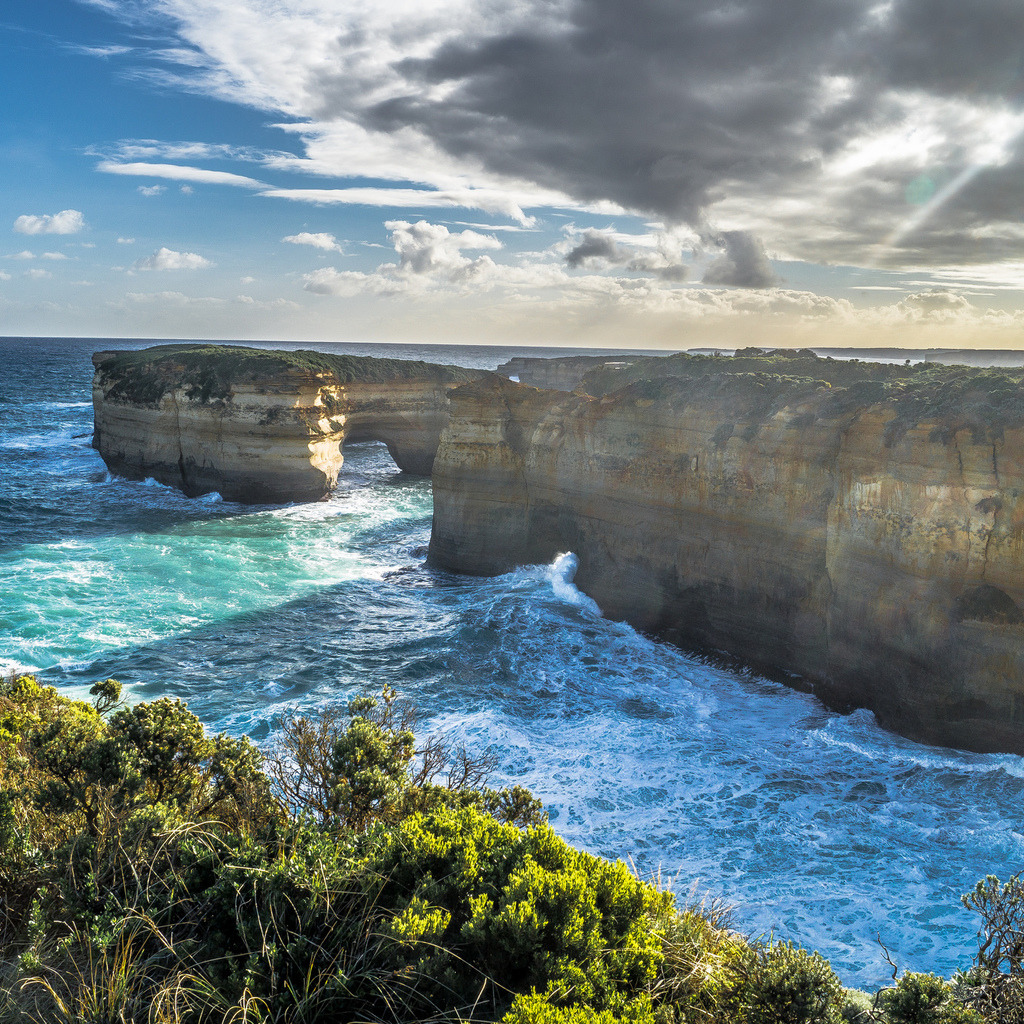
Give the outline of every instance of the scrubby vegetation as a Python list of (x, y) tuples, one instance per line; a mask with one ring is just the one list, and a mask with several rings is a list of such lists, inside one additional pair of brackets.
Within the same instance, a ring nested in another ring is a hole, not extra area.
[(958, 431), (969, 430), (976, 444), (1001, 439), (1004, 430), (1024, 426), (1024, 369), (977, 368), (929, 363), (887, 364), (818, 356), (810, 350), (766, 352), (752, 347), (730, 356), (683, 354), (640, 359), (625, 366), (595, 369), (584, 376), (581, 387), (590, 394), (601, 395), (626, 389), (625, 394), (684, 399), (704, 395), (748, 404), (747, 420), (756, 421), (781, 408), (818, 395), (815, 414), (827, 418), (843, 417), (880, 402), (890, 404), (895, 414), (887, 429), (887, 443), (894, 444), (920, 423), (932, 424), (931, 440), (944, 443)]
[(527, 790), (489, 788), (490, 763), (435, 737), (417, 746), (413, 715), (389, 689), (313, 719), (290, 718), (267, 754), (244, 739), (208, 735), (183, 703), (168, 698), (126, 707), (112, 679), (92, 687), (93, 702), (75, 701), (23, 675), (0, 685), (0, 1023), (327, 1022), (501, 1021), (505, 1024), (803, 1024), (1017, 1021), (1024, 952), (1024, 883), (988, 879), (964, 900), (981, 914), (983, 943), (973, 969), (953, 982), (911, 973), (875, 995), (845, 990), (823, 957), (783, 942), (750, 939), (735, 932), (718, 906), (680, 906), (670, 892), (637, 877), (627, 866), (584, 854), (560, 840)]
[(290, 351), (207, 344), (171, 344), (115, 353), (99, 363), (97, 368), (111, 400), (154, 406), (170, 390), (183, 387), (190, 398), (206, 402), (221, 400), (230, 396), (232, 384), (270, 379), (284, 372), (326, 375), (328, 384), (343, 384), (357, 381), (378, 382), (393, 380), (428, 380), (448, 383), (475, 380), (481, 373), (454, 366), (408, 360), (328, 354), (309, 350)]

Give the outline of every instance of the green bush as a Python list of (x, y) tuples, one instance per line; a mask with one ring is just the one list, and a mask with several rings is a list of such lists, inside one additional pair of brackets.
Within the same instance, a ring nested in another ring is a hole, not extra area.
[(426, 814), (415, 814), (386, 833), (368, 866), (380, 881), (376, 901), (394, 914), (393, 933), (408, 943), (406, 955), (419, 953), (418, 968), (436, 981), (423, 989), (433, 998), (444, 988), (471, 1004), (483, 989), (500, 1005), (504, 992), (542, 991), (557, 1005), (582, 1004), (616, 1013), (652, 986), (663, 958), (660, 937), (651, 922), (672, 904), (671, 897), (640, 881), (625, 865), (602, 860), (570, 847), (545, 824), (524, 831), (498, 822), (475, 808), (442, 807)]
[(493, 764), (435, 737), (416, 747), (413, 715), (391, 689), (315, 719), (290, 719), (268, 761), (248, 740), (208, 735), (186, 705), (168, 698), (125, 707), (114, 680), (95, 684), (92, 703), (66, 698), (27, 675), (0, 683), (0, 1024), (92, 1021), (117, 1024), (354, 1021), (501, 1021), (505, 1024), (862, 1024), (1012, 1024), (1024, 1020), (1020, 997), (1024, 885), (989, 878), (964, 899), (984, 918), (978, 962), (952, 985), (932, 975), (907, 974), (875, 998), (843, 989), (825, 959), (791, 944), (750, 941), (730, 930), (727, 914), (714, 904), (679, 910), (673, 897), (624, 866), (573, 849), (549, 828), (538, 801), (522, 787), (493, 790), (487, 784)]
[(295, 812), (312, 814), (322, 827), (364, 830), (373, 822), (394, 823), (412, 814), (444, 806), (475, 807), (502, 821), (525, 827), (547, 821), (541, 803), (520, 785), (494, 791), (487, 784), (495, 763), (489, 757), (475, 757), (440, 737), (430, 737), (417, 749), (413, 730), (417, 714), (411, 705), (399, 702), (397, 692), (386, 686), (378, 697), (361, 697), (351, 701), (345, 710), (329, 709), (315, 719), (300, 716), (285, 719), (267, 765), (277, 789)]
[(827, 961), (816, 952), (809, 952), (790, 943), (776, 943), (751, 948), (743, 980), (734, 994), (734, 1019), (749, 1024), (839, 1024), (844, 1000), (843, 987)]
[(646, 999), (639, 999), (616, 1014), (609, 1011), (599, 1011), (585, 1005), (555, 1006), (544, 996), (534, 993), (517, 996), (510, 1010), (502, 1019), (501, 1024), (654, 1024), (650, 1001)]
[(841, 1020), (846, 1024), (870, 1024), (877, 1019), (873, 1014), (874, 1002), (872, 995), (864, 991), (856, 989), (844, 988), (843, 993), (843, 1004), (840, 1011)]
[(954, 987), (944, 979), (933, 974), (906, 972), (897, 982), (895, 987), (879, 992), (878, 1004), (885, 1014), (885, 1020), (891, 1024), (981, 1024), (984, 1018), (974, 1010), (967, 1007), (955, 997)]

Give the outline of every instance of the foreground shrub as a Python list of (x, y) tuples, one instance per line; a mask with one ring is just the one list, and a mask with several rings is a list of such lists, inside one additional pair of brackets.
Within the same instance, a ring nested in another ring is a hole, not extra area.
[(641, 881), (621, 862), (612, 863), (571, 848), (545, 824), (522, 831), (471, 808), (443, 808), (412, 816), (385, 834), (369, 865), (380, 881), (376, 899), (395, 914), (388, 928), (404, 947), (403, 953), (430, 982), (422, 990), (432, 1000), (445, 989), (471, 1004), (484, 994), (498, 1007), (512, 993), (536, 990), (547, 994), (554, 1005), (585, 1004), (597, 1010), (618, 1011), (652, 985), (663, 958), (660, 936), (651, 923), (672, 905), (672, 897)]
[(421, 1020), (437, 1016), (498, 1020), (520, 995), (538, 994), (515, 1012), (648, 1018), (664, 962), (662, 932), (675, 915), (672, 897), (639, 880), (628, 868), (572, 849), (545, 824), (538, 802), (525, 791), (486, 788), (486, 764), (442, 744), (416, 749), (389, 690), (379, 700), (360, 700), (322, 727), (302, 725), (317, 741), (312, 752), (295, 749), (286, 805), (275, 802), (258, 751), (246, 742), (208, 736), (182, 703), (162, 700), (124, 708), (115, 682), (96, 685), (93, 704), (71, 700), (22, 676), (2, 693), (4, 753), (0, 867), (5, 879), (3, 957), (18, 979), (10, 1020), (210, 1021)]
[(840, 1011), (840, 1017), (844, 1024), (869, 1024), (878, 1018), (873, 1014), (875, 999), (870, 993), (856, 989), (844, 988), (843, 995), (843, 1004)]
[(734, 994), (743, 985), (751, 944), (729, 928), (729, 913), (719, 904), (702, 905), (679, 912), (673, 907), (658, 919), (657, 926), (661, 939), (663, 958), (652, 993), (658, 1008), (658, 1020), (663, 1024), (713, 1022), (730, 1019), (731, 1008), (736, 1002)]
[(626, 1006), (618, 1014), (607, 1010), (599, 1011), (584, 1005), (556, 1006), (546, 997), (535, 993), (517, 996), (510, 1010), (502, 1019), (501, 1024), (654, 1024), (655, 1019), (653, 1015), (650, 1001), (645, 998), (638, 999)]
[(539, 802), (523, 788), (490, 789), (491, 763), (435, 737), (416, 746), (412, 715), (390, 688), (320, 717), (290, 719), (268, 763), (250, 741), (209, 735), (183, 703), (165, 699), (126, 707), (114, 680), (95, 684), (92, 703), (65, 698), (26, 675), (0, 683), (0, 1024), (216, 1024), (247, 1021), (279, 1024), (362, 1021), (396, 1024), (485, 1021), (519, 1024), (924, 1024), (1023, 1023), (1024, 885), (989, 878), (964, 899), (983, 919), (978, 962), (952, 985), (931, 975), (908, 974), (873, 998), (843, 989), (825, 959), (791, 944), (750, 941), (730, 930), (728, 915), (715, 905), (678, 908), (672, 895), (639, 879), (628, 867), (573, 849), (549, 828)]
[(955, 998), (954, 987), (948, 982), (933, 974), (906, 972), (898, 981), (894, 988), (882, 990), (879, 994), (878, 1004), (890, 1024), (979, 1024), (983, 1019), (977, 1012), (965, 1006)]
[(809, 952), (790, 943), (774, 943), (751, 948), (747, 956), (745, 975), (734, 996), (734, 1019), (749, 1024), (839, 1024), (844, 1003), (844, 990), (828, 961), (815, 952)]
[(399, 700), (395, 690), (386, 686), (378, 697), (361, 697), (351, 701), (345, 709), (328, 709), (316, 718), (297, 716), (285, 719), (267, 765), (277, 789), (294, 812), (311, 814), (322, 827), (364, 830), (373, 822), (395, 823), (413, 813), (443, 806), (475, 807), (505, 822), (525, 827), (547, 821), (540, 802), (521, 786), (493, 790), (488, 784), (496, 763), (488, 756), (472, 756), (443, 737), (431, 736), (417, 749), (413, 729), (416, 722), (416, 708)]
[(989, 1019), (1005, 1024), (1019, 1024), (1024, 1021), (1024, 884), (1019, 873), (1003, 883), (993, 874), (978, 882), (973, 890), (962, 897), (964, 906), (980, 914), (979, 949), (973, 968), (961, 979), (961, 994), (964, 1001)]

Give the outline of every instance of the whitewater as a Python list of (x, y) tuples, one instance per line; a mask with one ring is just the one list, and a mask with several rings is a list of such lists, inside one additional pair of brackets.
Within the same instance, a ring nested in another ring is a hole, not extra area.
[[(96, 679), (118, 678), (133, 702), (168, 695), (185, 699), (208, 726), (268, 742), (285, 715), (312, 712), (390, 684), (422, 710), (421, 732), (444, 731), (499, 760), (499, 782), (521, 782), (542, 799), (555, 829), (577, 847), (633, 862), (639, 872), (672, 880), (681, 900), (722, 899), (734, 908), (734, 924), (747, 932), (790, 939), (825, 954), (848, 986), (874, 987), (890, 978), (878, 939), (904, 968), (948, 973), (969, 963), (976, 944), (974, 919), (958, 898), (989, 872), (1004, 878), (1024, 867), (1021, 802), (1024, 760), (1010, 755), (978, 755), (916, 744), (880, 729), (869, 711), (838, 715), (804, 692), (705, 662), (607, 619), (573, 584), (573, 554), (489, 580), (436, 572), (425, 563), (432, 508), (429, 481), (399, 474), (383, 445), (346, 445), (341, 485), (329, 502), (279, 507), (233, 505), (214, 495), (194, 501), (154, 482), (130, 482), (110, 475), (91, 446), (90, 353), (113, 344), (85, 339), (0, 339), (0, 671), (30, 670), (66, 693), (83, 697)], [(529, 348), (339, 345), (310, 345), (328, 351), (428, 359), (490, 369)]]

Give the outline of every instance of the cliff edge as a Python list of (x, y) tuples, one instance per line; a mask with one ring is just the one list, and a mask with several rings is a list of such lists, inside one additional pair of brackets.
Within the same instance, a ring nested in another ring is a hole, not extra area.
[(321, 500), (336, 486), (345, 440), (383, 440), (400, 470), (429, 476), (441, 431), (448, 419), (448, 390), (486, 374), (456, 367), (409, 361), (213, 345), (164, 345), (138, 351), (98, 352), (93, 357), (94, 445), (111, 471), (136, 479), (151, 477), (193, 496), (216, 491), (229, 500), (252, 504)]
[(884, 725), (920, 741), (1024, 754), (1024, 393), (1019, 374), (954, 367), (857, 364), (803, 354), (767, 356), (752, 350), (732, 358), (675, 356), (661, 364), (672, 371), (653, 379), (637, 379), (644, 366), (600, 368), (589, 381), (594, 394), (541, 390), (494, 377), (467, 385), (450, 394), (452, 414), (434, 462), (434, 520), (429, 558), (439, 567), (487, 575), (572, 550), (580, 557), (576, 583), (609, 615), (692, 648), (725, 652), (773, 675), (797, 676), (835, 707), (871, 707)]

